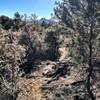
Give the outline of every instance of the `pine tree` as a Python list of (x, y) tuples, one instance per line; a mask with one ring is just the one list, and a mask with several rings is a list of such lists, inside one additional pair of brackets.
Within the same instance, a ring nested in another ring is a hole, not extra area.
[(99, 34), (100, 22), (99, 18), (100, 16), (100, 1), (98, 0), (61, 0), (63, 1), (56, 2), (56, 6), (54, 10), (55, 12), (55, 14), (59, 19), (66, 27), (69, 31), (70, 29), (70, 33), (72, 33), (72, 41), (73, 41), (71, 50), (72, 52), (72, 56), (76, 61), (78, 64), (82, 64), (86, 66), (87, 64), (88, 66), (87, 71), (86, 84), (86, 88), (91, 100), (95, 100), (96, 99), (91, 88), (91, 80), (93, 80), (93, 70), (95, 66), (93, 66), (93, 58), (99, 55), (100, 54), (96, 54), (97, 50), (96, 44), (97, 38)]

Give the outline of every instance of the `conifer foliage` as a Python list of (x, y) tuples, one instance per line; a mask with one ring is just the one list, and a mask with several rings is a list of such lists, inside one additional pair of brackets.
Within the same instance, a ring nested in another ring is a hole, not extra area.
[[(71, 51), (71, 55), (74, 60), (77, 64), (77, 65), (82, 64), (87, 70), (86, 72), (87, 76), (85, 80), (86, 82), (86, 87), (88, 94), (89, 95), (91, 100), (96, 100), (94, 93), (93, 95), (93, 90), (91, 86), (91, 80), (93, 80), (93, 78), (92, 76), (94, 75), (93, 71), (95, 66), (93, 64), (93, 60), (100, 54), (95, 52), (98, 52), (96, 45), (97, 43), (97, 38), (99, 35), (100, 22), (99, 18), (100, 6), (100, 2), (97, 0), (61, 0), (63, 1), (56, 2), (56, 6), (54, 10), (55, 10), (55, 14), (60, 20), (60, 21), (66, 25), (67, 29), (71, 29), (70, 30), (72, 34), (72, 42), (73, 40)], [(86, 67), (87, 66), (89, 67)]]

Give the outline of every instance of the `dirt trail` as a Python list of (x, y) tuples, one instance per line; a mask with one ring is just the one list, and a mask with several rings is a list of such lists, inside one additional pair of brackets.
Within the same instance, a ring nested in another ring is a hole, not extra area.
[(19, 85), (22, 90), (22, 91), (19, 95), (17, 99), (18, 100), (45, 100), (47, 99), (43, 98), (44, 94), (42, 90), (41, 91), (41, 86), (45, 83), (44, 78), (42, 75), (42, 71), (40, 70), (36, 72), (35, 73), (35, 78), (27, 79), (21, 79), (19, 83)]

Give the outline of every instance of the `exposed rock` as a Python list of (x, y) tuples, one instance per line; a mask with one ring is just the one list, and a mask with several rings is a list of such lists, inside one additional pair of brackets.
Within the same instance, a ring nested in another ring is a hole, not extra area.
[(69, 57), (69, 48), (63, 47), (61, 48), (59, 48), (58, 51), (60, 55), (59, 60), (60, 62), (63, 61)]

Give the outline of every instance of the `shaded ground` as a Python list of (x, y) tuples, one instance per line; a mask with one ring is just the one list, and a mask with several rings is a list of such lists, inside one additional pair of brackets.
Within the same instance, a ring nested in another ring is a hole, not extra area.
[[(54, 87), (60, 86), (59, 87), (73, 83), (77, 78), (77, 75), (72, 77), (73, 76), (59, 77), (58, 81), (57, 79), (53, 79), (49, 77), (44, 76), (43, 73), (44, 69), (43, 68), (47, 66), (44, 64), (38, 66), (41, 67), (36, 72), (35, 71), (33, 75), (33, 72), (31, 76), (33, 76), (32, 78), (28, 79), (24, 78), (20, 78), (19, 83), (20, 84), (18, 84), (21, 90), (21, 91), (17, 99), (18, 100), (49, 100), (47, 96), (47, 92), (44, 90), (50, 90), (51, 87), (51, 91), (53, 87), (56, 91), (56, 89)], [(50, 84), (47, 84), (49, 80), (50, 82), (51, 80)], [(52, 100), (54, 99), (49, 99)]]
[[(66, 74), (63, 78), (63, 76), (59, 76), (59, 78), (51, 77), (47, 76), (49, 72), (49, 75), (53, 69), (51, 69), (50, 68), (51, 65), (51, 68), (54, 68), (53, 64), (54, 65), (58, 63), (56, 62), (49, 62), (49, 65), (48, 63), (48, 62), (42, 62), (39, 66), (38, 64), (39, 69), (30, 75), (31, 76), (32, 76), (31, 78), (27, 79), (24, 77), (25, 78), (20, 78), (19, 82), (19, 86), (21, 90), (20, 94), (18, 96), (17, 100), (84, 100), (89, 100), (88, 94), (85, 94), (85, 92), (86, 90), (84, 85), (85, 83), (84, 79), (85, 75), (81, 70), (83, 69), (75, 70), (71, 69), (70, 74)], [(97, 98), (96, 100), (100, 100), (100, 82), (99, 77), (98, 80), (93, 83), (93, 86), (94, 92)], [(100, 73), (96, 71), (96, 76), (98, 77), (100, 75)], [(87, 97), (84, 99), (83, 98), (85, 96)], [(46, 71), (45, 75), (44, 72), (44, 71)], [(48, 65), (49, 66), (49, 70), (48, 67)], [(48, 69), (48, 72), (47, 70)]]

